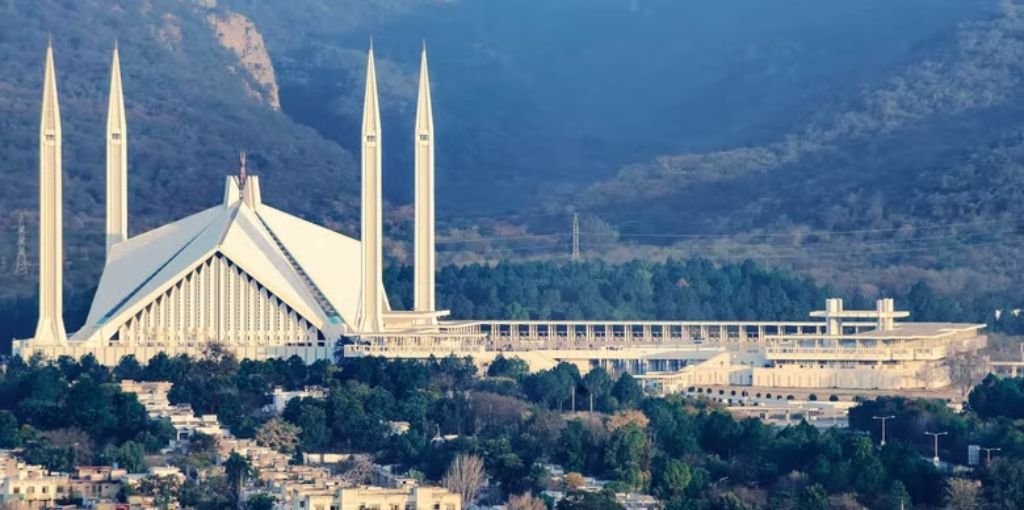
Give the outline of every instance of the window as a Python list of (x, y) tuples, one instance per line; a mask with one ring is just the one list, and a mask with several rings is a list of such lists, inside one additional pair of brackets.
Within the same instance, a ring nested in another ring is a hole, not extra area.
[(45, 140), (48, 142), (54, 142), (55, 140), (55, 135), (51, 133), (47, 133), (46, 135), (45, 133)]
[(369, 143), (375, 143), (376, 141), (376, 136), (372, 134), (366, 136), (366, 142)]
[(429, 135), (425, 133), (421, 133), (419, 136), (419, 140), (422, 142), (427, 142), (429, 139)]
[(13, 489), (13, 493), (16, 494), (20, 494), (21, 490), (20, 487), (14, 487)]
[(121, 134), (119, 133), (112, 133), (111, 135), (111, 139), (114, 141), (120, 141), (121, 139)]
[(48, 487), (45, 486), (41, 488), (41, 492), (44, 494), (47, 494), (48, 492)]
[(30, 495), (35, 493), (35, 487), (33, 486), (29, 486), (27, 489), (27, 494), (31, 494)]

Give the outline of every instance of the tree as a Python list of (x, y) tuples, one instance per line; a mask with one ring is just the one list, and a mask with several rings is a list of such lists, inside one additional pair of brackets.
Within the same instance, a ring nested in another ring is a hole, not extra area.
[(5, 410), (0, 410), (0, 448), (9, 449), (19, 446), (21, 442), (19, 431), (18, 421), (15, 415), (9, 411)]
[(588, 408), (592, 413), (596, 407), (607, 412), (607, 409), (602, 409), (601, 406), (603, 402), (608, 396), (612, 386), (612, 381), (606, 370), (601, 367), (597, 367), (590, 370), (583, 378), (583, 385), (588, 394)]
[(799, 508), (802, 510), (829, 510), (830, 507), (827, 494), (824, 488), (819, 484), (814, 484), (804, 488), (800, 493), (799, 500)]
[(612, 387), (611, 394), (618, 401), (620, 406), (628, 408), (635, 408), (643, 397), (643, 392), (635, 378), (628, 373), (623, 373)]
[(911, 508), (911, 497), (905, 486), (902, 482), (897, 480), (891, 484), (888, 496), (887, 507), (896, 510), (907, 510)]
[(179, 478), (175, 476), (148, 476), (140, 479), (135, 489), (140, 495), (152, 497), (156, 506), (164, 510), (168, 509), (170, 505), (176, 498), (182, 486)]
[(992, 460), (984, 474), (983, 483), (985, 498), (990, 504), (990, 509), (1009, 510), (1019, 508), (1020, 503), (1024, 500), (1024, 486), (1021, 482), (1024, 478), (1024, 461), (1004, 457)]
[(623, 506), (616, 501), (614, 495), (606, 491), (594, 492), (585, 492), (581, 491), (568, 494), (555, 506), (556, 510), (624, 510)]
[(590, 466), (588, 460), (595, 447), (593, 435), (583, 422), (577, 419), (569, 422), (560, 435), (556, 457), (566, 470), (585, 472)]
[(131, 473), (142, 473), (148, 471), (148, 466), (146, 462), (144, 448), (139, 444), (133, 441), (128, 441), (117, 447), (112, 445), (108, 446), (103, 452), (103, 456), (108, 463), (115, 464), (127, 470)]
[(655, 488), (660, 497), (667, 500), (682, 495), (690, 483), (692, 476), (689, 466), (680, 460), (674, 459), (666, 459), (662, 465), (661, 469), (655, 470)]
[(256, 432), (255, 438), (258, 444), (275, 450), (284, 453), (293, 453), (298, 442), (300, 433), (300, 428), (280, 418), (274, 418), (264, 423)]
[(468, 507), (473, 504), (481, 488), (486, 480), (486, 476), (483, 459), (476, 455), (461, 454), (452, 461), (441, 483), (451, 492), (460, 495), (464, 506)]
[(489, 366), (487, 372), (488, 377), (506, 377), (514, 379), (519, 379), (529, 373), (529, 365), (519, 357), (512, 357), (506, 358), (500, 353)]
[(228, 458), (224, 463), (224, 467), (228, 482), (235, 491), (234, 497), (236, 502), (237, 507), (241, 510), (242, 506), (242, 502), (241, 498), (243, 485), (246, 479), (254, 475), (255, 471), (250, 463), (247, 459), (236, 452), (232, 451)]
[(574, 472), (569, 472), (564, 475), (564, 485), (568, 490), (573, 491), (581, 489), (586, 483), (584, 477), (580, 473)]
[(273, 510), (276, 500), (274, 496), (264, 492), (260, 492), (249, 497), (246, 501), (245, 510)]
[(980, 488), (978, 483), (972, 480), (961, 478), (950, 478), (947, 482), (945, 492), (945, 502), (949, 510), (977, 510), (981, 507), (979, 499)]
[(548, 510), (543, 500), (534, 497), (529, 493), (525, 493), (518, 495), (514, 495), (510, 497), (506, 505), (506, 510)]
[(329, 443), (331, 434), (327, 424), (327, 419), (326, 414), (321, 405), (313, 402), (303, 402), (300, 408), (300, 413), (298, 417), (297, 424), (300, 430), (301, 447), (303, 451), (310, 452), (323, 452), (327, 447)]
[(966, 397), (971, 388), (986, 376), (988, 368), (988, 363), (985, 356), (977, 352), (965, 351), (954, 352), (947, 358), (947, 362), (949, 369), (950, 380), (953, 385), (961, 391), (961, 397)]
[(643, 429), (647, 427), (650, 421), (643, 412), (636, 410), (625, 410), (614, 414), (608, 421), (608, 430), (613, 431), (631, 424)]
[(143, 374), (143, 370), (141, 366), (134, 355), (128, 355), (123, 357), (114, 369), (113, 373), (116, 380), (137, 380), (142, 378)]
[(613, 433), (605, 448), (605, 463), (608, 469), (608, 474), (616, 480), (622, 481), (632, 488), (644, 488), (650, 479), (650, 474), (647, 456), (649, 447), (644, 430), (635, 424), (629, 424), (620, 428)]

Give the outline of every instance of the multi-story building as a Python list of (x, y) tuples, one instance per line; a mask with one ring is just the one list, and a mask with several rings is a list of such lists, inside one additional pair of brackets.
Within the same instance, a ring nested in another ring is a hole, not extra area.
[(329, 489), (312, 486), (290, 486), (282, 497), (279, 510), (462, 510), (462, 504), (460, 496), (441, 488), (426, 487), (402, 488), (358, 487)]
[(67, 498), (69, 475), (61, 473), (51, 473), (41, 466), (27, 464), (17, 459), (7, 451), (0, 451), (0, 504), (6, 505), (12, 508), (22, 508), (34, 510), (53, 506), (56, 502)]

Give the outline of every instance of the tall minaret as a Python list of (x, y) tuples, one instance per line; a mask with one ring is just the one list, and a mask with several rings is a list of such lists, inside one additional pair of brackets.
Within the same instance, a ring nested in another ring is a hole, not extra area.
[(362, 146), (361, 169), (362, 176), (361, 225), (362, 266), (361, 295), (357, 324), (358, 331), (362, 333), (375, 333), (383, 330), (382, 314), (383, 310), (382, 279), (381, 148), (380, 117), (372, 42), (367, 57), (368, 59), (362, 131)]
[(39, 275), (40, 279), (39, 298), (39, 319), (34, 341), (39, 343), (50, 344), (66, 342), (66, 333), (62, 316), (62, 172), (61, 149), (61, 126), (52, 48), (49, 43), (46, 54), (43, 101), (40, 128), (40, 223), (39, 230), (40, 252)]
[(112, 61), (107, 123), (106, 144), (107, 170), (106, 174), (107, 186), (106, 250), (108, 258), (112, 246), (127, 239), (127, 132), (118, 49), (115, 42)]
[(415, 156), (415, 237), (414, 241), (415, 259), (414, 292), (414, 310), (419, 311), (435, 311), (435, 265), (434, 194), (434, 131), (426, 48), (424, 42), (421, 59), (421, 66), (414, 138)]

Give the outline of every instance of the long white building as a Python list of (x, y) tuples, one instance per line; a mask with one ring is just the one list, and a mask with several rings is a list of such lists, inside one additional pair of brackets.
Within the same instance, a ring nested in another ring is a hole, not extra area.
[(423, 48), (415, 127), (411, 141), (415, 158), (414, 310), (391, 310), (382, 279), (381, 119), (372, 46), (368, 58), (361, 144), (361, 240), (346, 236), (263, 204), (259, 177), (248, 174), (243, 153), (239, 173), (226, 177), (222, 202), (214, 206), (135, 237), (128, 237), (127, 176), (127, 126), (117, 48), (112, 59), (107, 134), (107, 261), (85, 325), (68, 338), (62, 319), (61, 126), (52, 48), (47, 48), (40, 134), (40, 285), (39, 322), (35, 338), (14, 341), (14, 353), (26, 357), (94, 354), (100, 362), (112, 366), (129, 354), (144, 362), (158, 353), (198, 355), (215, 342), (244, 359), (298, 356), (309, 362), (337, 355), (423, 358), (451, 354), (470, 355), (483, 364), (501, 353), (518, 355), (537, 370), (565, 362), (639, 374), (665, 387), (684, 384), (732, 384), (766, 386), (877, 388), (935, 388), (949, 383), (947, 360), (953, 352), (983, 348), (982, 324), (897, 323), (908, 314), (895, 311), (891, 300), (880, 300), (876, 311), (848, 311), (835, 299), (805, 322), (446, 321), (435, 307), (434, 194), (434, 129), (426, 52)]

